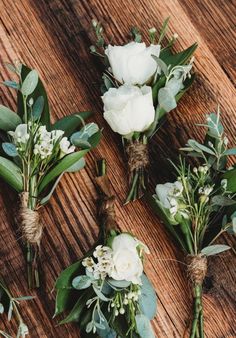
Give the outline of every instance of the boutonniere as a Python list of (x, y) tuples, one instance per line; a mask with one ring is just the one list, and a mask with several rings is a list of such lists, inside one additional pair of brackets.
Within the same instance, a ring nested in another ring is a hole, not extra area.
[(155, 337), (149, 321), (156, 315), (156, 294), (150, 282), (144, 272), (144, 255), (150, 253), (147, 246), (130, 233), (122, 233), (118, 228), (115, 217), (114, 198), (111, 192), (109, 181), (105, 173), (105, 162), (101, 161), (98, 166), (99, 170), (99, 175), (96, 180), (99, 196), (99, 210), (98, 214), (100, 226), (100, 233), (99, 240), (83, 259), (75, 263), (62, 272), (56, 283), (57, 294), (55, 316), (67, 312), (67, 317), (59, 323), (62, 324), (74, 321), (78, 323), (83, 337), (133, 337), (150, 338)]
[[(99, 143), (100, 131), (97, 125), (93, 123), (85, 124), (83, 119), (89, 117), (89, 112), (76, 113), (52, 123), (50, 117), (49, 103), (45, 89), (36, 70), (32, 70), (21, 64), (7, 66), (18, 77), (18, 81), (4, 81), (5, 85), (17, 90), (17, 113), (4, 106), (0, 105), (0, 146), (1, 150), (0, 163), (0, 176), (13, 188), (19, 193), (20, 205), (18, 212), (21, 234), (27, 250), (27, 267), (29, 288), (40, 287), (38, 261), (43, 229), (43, 225), (40, 218), (39, 209), (48, 202), (62, 175), (67, 172), (76, 172), (85, 166), (84, 155)], [(80, 131), (75, 131), (80, 127)]]
[(146, 45), (142, 40), (142, 36), (138, 29), (132, 29), (132, 41), (124, 45), (105, 44), (102, 25), (94, 20), (93, 25), (97, 38), (96, 45), (89, 47), (92, 53), (101, 57), (104, 62), (103, 84), (102, 88), (104, 109), (104, 118), (110, 126), (113, 131), (121, 135), (124, 148), (128, 161), (129, 191), (127, 195), (126, 203), (141, 197), (146, 189), (147, 179), (147, 171), (149, 164), (149, 154), (148, 147), (149, 141), (159, 128), (167, 113), (176, 108), (179, 100), (194, 81), (194, 76), (191, 72), (193, 60), (192, 56), (197, 47), (196, 43), (180, 53), (173, 53), (172, 48), (177, 38), (176, 33), (166, 45), (162, 43), (168, 27), (168, 18), (164, 23), (159, 36), (155, 27), (149, 30), (150, 43)]
[(236, 180), (235, 169), (226, 170), (227, 158), (230, 155), (236, 155), (236, 148), (228, 149), (228, 140), (224, 133), (223, 127), (220, 121), (220, 113), (218, 109), (217, 114), (213, 113), (207, 115), (206, 122), (203, 126), (207, 128), (205, 140), (203, 144), (192, 139), (188, 140), (186, 147), (182, 148), (182, 151), (187, 152), (188, 156), (199, 159), (201, 165), (192, 167), (181, 157), (179, 166), (173, 163), (176, 173), (176, 181), (173, 183), (157, 184), (156, 188), (156, 192), (152, 199), (152, 205), (176, 241), (182, 249), (186, 256), (187, 272), (192, 286), (194, 301), (194, 310), (190, 336), (191, 338), (204, 337), (203, 313), (203, 307), (202, 292), (203, 284), (207, 271), (207, 262), (209, 257), (230, 249), (229, 246), (222, 244), (215, 244), (219, 237), (225, 232), (236, 233), (236, 202), (235, 198), (236, 188), (235, 184)]
[[(10, 322), (13, 316), (15, 317), (18, 323), (18, 328), (16, 336), (18, 338), (25, 338), (27, 334), (28, 336), (29, 331), (27, 325), (25, 324), (20, 312), (19, 302), (33, 299), (33, 297), (29, 296), (17, 297), (13, 297), (12, 294), (3, 281), (0, 278), (0, 315), (6, 314), (9, 322)], [(9, 334), (4, 331), (3, 332), (0, 328), (0, 335), (6, 338), (12, 338)]]

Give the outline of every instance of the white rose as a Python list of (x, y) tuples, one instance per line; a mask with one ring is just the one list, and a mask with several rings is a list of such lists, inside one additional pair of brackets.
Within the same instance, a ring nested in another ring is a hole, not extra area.
[(113, 131), (118, 133), (124, 136), (130, 134), (134, 132), (142, 132), (148, 129), (154, 120), (155, 114), (155, 110), (153, 104), (152, 93), (152, 89), (148, 86), (144, 86), (140, 88), (135, 86), (125, 84), (117, 88), (111, 88), (106, 92), (102, 98), (104, 105), (104, 117), (108, 124), (109, 124)]
[(147, 48), (145, 43), (131, 42), (123, 46), (114, 46), (108, 45), (105, 51), (106, 56), (107, 55), (114, 77), (121, 83), (134, 84), (142, 85), (148, 82), (157, 70), (157, 64), (152, 57), (152, 55), (159, 57), (160, 51), (160, 45), (151, 45)]
[(156, 187), (156, 194), (159, 200), (163, 207), (167, 209), (171, 209), (172, 207), (176, 207), (175, 203), (174, 202), (175, 199), (171, 197), (178, 197), (182, 194), (183, 188), (183, 186), (181, 182), (177, 181), (173, 183), (158, 184)]
[(11, 131), (9, 131), (9, 134), (13, 137), (14, 141), (14, 142), (19, 143), (27, 143), (28, 139), (29, 139), (28, 126), (27, 124), (20, 124), (16, 127), (15, 132)]
[(143, 265), (138, 253), (128, 249), (121, 249), (116, 251), (113, 255), (113, 268), (109, 276), (116, 280), (124, 280), (132, 282), (134, 284), (141, 284), (141, 276), (143, 272)]
[(63, 137), (59, 143), (62, 154), (62, 156), (63, 156), (70, 153), (74, 152), (75, 148), (75, 146), (71, 145), (70, 142), (67, 137)]
[(137, 251), (137, 247), (141, 244), (137, 239), (128, 234), (122, 234), (115, 237), (112, 243), (113, 257), (113, 268), (110, 274), (111, 277), (116, 280), (124, 280), (132, 282), (134, 284), (141, 284), (141, 276), (143, 272), (143, 265), (142, 261), (139, 256)]

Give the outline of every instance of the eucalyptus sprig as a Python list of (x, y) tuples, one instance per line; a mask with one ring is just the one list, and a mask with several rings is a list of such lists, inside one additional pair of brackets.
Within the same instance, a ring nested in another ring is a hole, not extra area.
[(193, 157), (200, 161), (200, 166), (191, 167), (181, 156), (179, 166), (172, 162), (176, 172), (177, 180), (173, 183), (158, 184), (156, 187), (156, 193), (153, 197), (152, 202), (152, 206), (161, 218), (173, 237), (180, 246), (187, 257), (188, 273), (189, 278), (192, 284), (194, 299), (194, 311), (192, 324), (189, 338), (204, 338), (204, 333), (202, 291), (202, 287), (207, 270), (207, 258), (230, 249), (230, 246), (223, 244), (214, 244), (224, 232), (236, 233), (236, 214), (235, 210), (236, 204), (236, 190), (231, 188), (236, 178), (228, 180), (228, 174), (233, 171), (226, 169), (228, 155), (236, 155), (235, 148), (228, 149), (228, 140), (224, 133), (223, 126), (220, 121), (220, 112), (219, 107), (217, 113), (212, 113), (206, 116), (206, 124), (200, 125), (207, 128), (204, 144), (192, 139), (188, 140), (186, 147), (180, 149), (188, 154), (188, 156)]
[(149, 163), (148, 143), (155, 134), (166, 117), (168, 112), (176, 108), (179, 100), (190, 87), (195, 77), (192, 71), (193, 60), (192, 56), (197, 47), (196, 43), (179, 53), (173, 53), (172, 48), (178, 37), (175, 33), (169, 42), (163, 43), (168, 27), (169, 17), (164, 22), (159, 34), (155, 27), (149, 28), (150, 45), (146, 46), (143, 40), (142, 34), (137, 27), (131, 28), (131, 42), (122, 46), (114, 46), (106, 42), (103, 34), (104, 32), (101, 24), (94, 19), (92, 23), (97, 40), (96, 44), (90, 47), (90, 51), (97, 56), (101, 56), (104, 66), (102, 92), (102, 98), (104, 105), (104, 117), (114, 132), (120, 133), (123, 144), (128, 160), (129, 178), (129, 191), (126, 199), (127, 203), (141, 197), (146, 189), (147, 181), (147, 170)]
[[(11, 293), (2, 280), (0, 280), (0, 315), (7, 314), (8, 321), (10, 322), (12, 318), (13, 314), (14, 315), (18, 322), (18, 329), (16, 334), (16, 338), (25, 338), (29, 333), (29, 331), (27, 325), (25, 324), (20, 312), (19, 305), (21, 301), (24, 301), (33, 299), (34, 297), (29, 296), (17, 297), (18, 298), (13, 297)], [(6, 338), (12, 338), (9, 334), (1, 330), (0, 331), (0, 336), (2, 336)]]
[(90, 116), (90, 112), (75, 113), (62, 118), (54, 123), (51, 122), (50, 110), (46, 91), (36, 70), (32, 70), (24, 65), (17, 63), (13, 65), (7, 65), (18, 79), (13, 81), (5, 81), (4, 85), (17, 90), (17, 114), (7, 107), (0, 105), (0, 176), (13, 188), (19, 193), (21, 204), (18, 214), (23, 238), (27, 248), (27, 267), (29, 288), (39, 287), (39, 273), (38, 264), (39, 252), (43, 228), (38, 210), (49, 201), (62, 176), (67, 172), (77, 172), (85, 166), (85, 155), (100, 142), (101, 132), (95, 123), (85, 124), (84, 119)]
[(105, 173), (105, 161), (98, 165), (100, 175), (96, 179), (99, 195), (99, 209), (100, 233), (99, 240), (89, 252), (81, 259), (63, 271), (57, 280), (55, 287), (57, 292), (55, 315), (67, 313), (66, 317), (59, 324), (63, 324), (74, 321), (78, 323), (83, 337), (104, 337), (154, 338), (155, 336), (150, 324), (156, 313), (156, 296), (155, 291), (147, 277), (143, 272), (144, 254), (150, 252), (145, 244), (140, 241), (131, 234), (120, 232), (117, 227), (114, 210), (114, 197), (111, 193), (109, 182)]

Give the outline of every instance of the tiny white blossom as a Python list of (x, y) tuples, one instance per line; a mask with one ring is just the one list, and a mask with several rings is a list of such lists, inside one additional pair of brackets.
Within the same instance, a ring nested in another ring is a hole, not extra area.
[(60, 148), (63, 155), (65, 155), (71, 153), (75, 151), (75, 146), (71, 145), (70, 142), (67, 137), (63, 137), (60, 142), (59, 145), (60, 143)]

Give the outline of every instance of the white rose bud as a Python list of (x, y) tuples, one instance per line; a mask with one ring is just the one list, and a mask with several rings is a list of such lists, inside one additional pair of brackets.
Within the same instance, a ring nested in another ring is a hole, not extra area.
[(106, 56), (107, 55), (114, 77), (121, 83), (134, 84), (142, 85), (148, 82), (156, 72), (158, 67), (156, 61), (152, 58), (152, 54), (159, 58), (160, 50), (160, 45), (151, 45), (147, 48), (145, 43), (131, 42), (123, 46), (114, 46), (108, 45), (105, 51)]
[(155, 110), (153, 104), (152, 93), (152, 89), (148, 86), (144, 86), (140, 88), (135, 86), (127, 85), (123, 85), (118, 88), (111, 88), (106, 92), (102, 98), (104, 105), (104, 117), (114, 132), (116, 132), (123, 136), (131, 134), (134, 132), (142, 132), (148, 129), (154, 120), (155, 114)]

